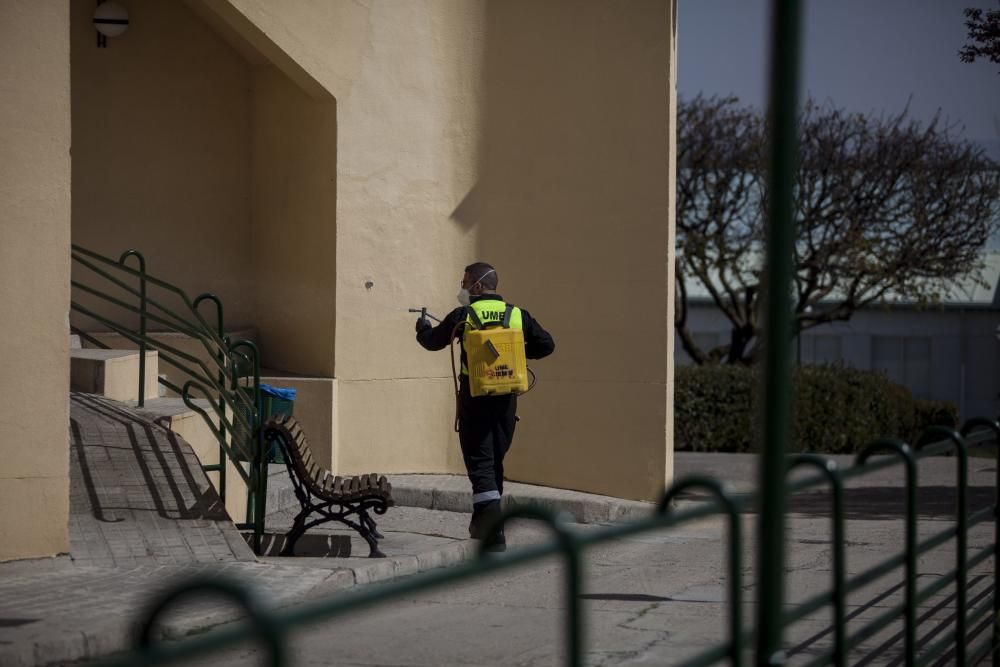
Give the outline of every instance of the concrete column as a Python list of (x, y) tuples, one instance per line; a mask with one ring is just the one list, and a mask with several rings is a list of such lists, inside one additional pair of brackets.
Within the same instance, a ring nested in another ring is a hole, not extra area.
[(62, 0), (13, 0), (0, 3), (0, 60), (3, 64), (3, 88), (0, 98), (0, 211), (0, 302), (5, 310), (0, 320), (3, 365), (0, 382), (0, 560), (47, 556), (68, 551), (68, 518), (69, 496), (68, 444), (69, 334), (68, 328), (70, 233), (70, 81), (69, 4)]

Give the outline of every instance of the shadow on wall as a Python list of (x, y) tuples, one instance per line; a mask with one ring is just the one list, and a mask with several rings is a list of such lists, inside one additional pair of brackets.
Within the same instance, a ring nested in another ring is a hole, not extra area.
[(478, 233), (478, 258), (497, 266), (502, 296), (527, 309), (557, 340), (554, 357), (533, 364), (539, 379), (537, 389), (520, 400), (522, 422), (510, 456), (509, 474), (514, 479), (639, 499), (655, 498), (663, 488), (666, 457), (672, 455), (666, 433), (666, 382), (668, 362), (667, 301), (672, 292), (668, 268), (669, 86), (671, 31), (669, 2), (627, 3), (581, 3), (571, 0), (541, 3), (530, 0), (487, 2), (483, 133), (479, 149), (479, 180), (452, 215), (455, 224)]

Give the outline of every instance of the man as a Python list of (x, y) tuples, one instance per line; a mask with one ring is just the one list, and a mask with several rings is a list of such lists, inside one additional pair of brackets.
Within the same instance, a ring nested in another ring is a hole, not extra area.
[[(484, 324), (497, 320), (505, 312), (507, 305), (497, 292), (498, 278), (495, 268), (485, 262), (477, 262), (465, 268), (458, 299), (461, 306), (449, 313), (439, 325), (434, 326), (423, 316), (416, 323), (417, 340), (425, 349), (435, 351), (450, 346), (454, 336), (463, 341), (458, 401), (458, 431), (464, 461), (473, 491), (473, 513), (469, 528), (471, 538), (480, 539), (490, 538), (494, 549), (503, 551), (506, 544), (502, 529), (489, 536), (486, 531), (500, 515), (500, 501), (503, 490), (503, 460), (512, 442), (516, 422), (517, 394), (471, 397), (463, 336), (471, 309)], [(525, 354), (528, 359), (540, 359), (552, 353), (555, 347), (553, 339), (526, 310), (514, 306), (509, 327), (522, 329), (525, 342)]]

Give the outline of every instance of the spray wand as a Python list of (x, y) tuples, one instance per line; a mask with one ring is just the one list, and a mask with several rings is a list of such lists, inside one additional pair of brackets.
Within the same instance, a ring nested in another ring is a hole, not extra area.
[(433, 315), (428, 313), (426, 306), (418, 309), (414, 308), (410, 308), (407, 310), (411, 313), (420, 313), (422, 319), (429, 318), (441, 324), (441, 320)]
[[(460, 406), (458, 372), (457, 372), (454, 349), (454, 343), (457, 338), (458, 329), (471, 324), (464, 320), (457, 323), (451, 334), (452, 347), (452, 351), (450, 355), (452, 368), (456, 400), (455, 432), (459, 432), (459, 418)], [(421, 318), (428, 318), (432, 319), (440, 324), (442, 321), (433, 315), (428, 313), (426, 307), (418, 308), (409, 308), (407, 312), (414, 313), (420, 313)], [(527, 371), (531, 377), (531, 380), (527, 391), (523, 393), (527, 393), (534, 388), (536, 381), (535, 373), (528, 367)], [(521, 421), (519, 417), (516, 417), (517, 421)]]

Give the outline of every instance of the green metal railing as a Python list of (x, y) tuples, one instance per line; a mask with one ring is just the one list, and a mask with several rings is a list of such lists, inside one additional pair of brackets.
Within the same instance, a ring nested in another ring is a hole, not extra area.
[[(842, 470), (830, 459), (805, 453), (783, 459), (782, 491), (787, 495), (827, 485), (831, 486), (832, 556), (832, 588), (796, 604), (789, 612), (784, 607), (770, 623), (783, 638), (786, 628), (829, 606), (833, 613), (833, 649), (811, 658), (807, 665), (846, 665), (849, 653), (892, 624), (904, 620), (904, 659), (906, 665), (927, 665), (954, 651), (956, 664), (972, 664), (1000, 648), (996, 628), (977, 644), (969, 645), (966, 629), (1000, 613), (996, 586), (1000, 553), (997, 540), (970, 553), (966, 539), (969, 529), (992, 521), (995, 537), (1000, 529), (997, 503), (967, 515), (967, 451), (973, 447), (990, 447), (995, 453), (1000, 445), (1000, 423), (984, 419), (970, 420), (960, 432), (935, 427), (915, 448), (895, 439), (881, 439), (860, 450), (852, 467)], [(740, 515), (761, 501), (761, 495), (731, 493), (718, 481), (702, 475), (679, 479), (663, 494), (655, 512), (645, 519), (584, 532), (574, 530), (553, 512), (541, 508), (521, 507), (506, 511), (500, 520), (531, 519), (548, 524), (555, 540), (498, 555), (489, 553), (484, 543), (478, 558), (454, 568), (431, 571), (379, 587), (366, 588), (348, 596), (338, 595), (279, 610), (271, 609), (243, 584), (214, 575), (194, 578), (153, 599), (142, 619), (140, 639), (133, 652), (100, 662), (103, 667), (170, 664), (250, 640), (267, 645), (272, 665), (287, 665), (289, 635), (309, 625), (428, 590), (516, 568), (551, 556), (561, 556), (565, 566), (565, 658), (568, 665), (583, 666), (586, 649), (586, 625), (581, 572), (587, 550), (596, 545), (695, 521), (720, 512), (727, 518), (727, 640), (677, 664), (687, 667), (701, 667), (724, 662), (738, 667), (756, 645), (757, 665), (779, 653), (785, 661), (783, 644), (761, 656), (758, 633), (745, 628), (742, 616), (742, 553), (744, 544)], [(846, 570), (844, 483), (901, 464), (905, 473), (905, 545), (903, 553), (893, 554), (848, 579)], [(959, 470), (956, 525), (917, 541), (917, 463), (925, 458), (946, 455), (954, 449)], [(251, 621), (176, 642), (154, 642), (156, 624), (176, 602), (213, 593), (237, 602)], [(848, 634), (847, 596), (881, 581), (901, 568), (905, 598)], [(953, 633), (917, 651), (915, 609), (950, 586), (954, 586), (957, 600)], [(952, 542), (956, 545), (956, 566), (921, 589), (917, 585), (917, 557)], [(993, 594), (970, 610), (965, 606), (966, 573), (993, 558)], [(678, 511), (671, 503), (679, 494), (696, 490), (709, 493), (711, 500)], [(817, 473), (792, 482), (786, 479), (791, 471), (812, 467)], [(1000, 491), (1000, 471), (994, 483)]]
[[(807, 665), (845, 665), (850, 654), (891, 624), (903, 621), (904, 660), (907, 665), (925, 665), (953, 653), (956, 664), (973, 664), (1000, 649), (997, 621), (1000, 613), (1000, 465), (996, 472), (994, 505), (968, 514), (968, 449), (989, 446), (996, 455), (1000, 441), (1000, 423), (986, 419), (970, 420), (960, 432), (936, 427), (913, 446), (894, 439), (877, 440), (860, 451), (851, 467), (842, 470), (831, 460), (815, 455), (786, 456), (790, 410), (791, 330), (790, 295), (794, 228), (791, 204), (795, 170), (799, 48), (799, 1), (774, 0), (770, 86), (771, 188), (766, 267), (765, 368), (760, 490), (757, 494), (731, 494), (716, 480), (700, 476), (679, 479), (664, 493), (656, 511), (644, 519), (585, 532), (575, 531), (550, 511), (524, 507), (503, 513), (501, 523), (520, 517), (545, 522), (552, 530), (555, 540), (498, 555), (481, 551), (479, 557), (454, 568), (432, 571), (352, 594), (307, 601), (295, 608), (272, 609), (241, 584), (214, 575), (186, 581), (152, 601), (142, 620), (142, 631), (134, 651), (98, 663), (109, 667), (174, 663), (250, 640), (259, 641), (269, 649), (270, 665), (285, 665), (289, 635), (311, 624), (427, 590), (501, 572), (556, 555), (565, 560), (565, 652), (567, 665), (582, 666), (587, 646), (585, 612), (581, 598), (581, 565), (589, 547), (690, 522), (721, 512), (727, 519), (728, 638), (679, 665), (698, 667), (724, 662), (739, 666), (751, 653), (756, 666), (786, 664), (786, 632), (789, 626), (829, 607), (833, 613), (832, 650), (812, 658)], [(901, 464), (905, 477), (905, 548), (855, 575), (847, 578), (845, 528), (845, 482)], [(831, 588), (785, 610), (785, 520), (788, 495), (827, 485), (831, 487)], [(918, 541), (917, 507), (918, 461), (954, 451), (958, 470), (955, 525)], [(225, 596), (241, 606), (251, 622), (227, 626), (177, 642), (153, 642), (157, 622), (178, 601), (205, 593)], [(849, 628), (846, 599), (901, 569), (904, 599), (859, 627)], [(747, 627), (742, 616), (742, 537), (740, 515), (750, 507), (759, 507), (757, 593), (755, 627)], [(916, 607), (953, 585), (957, 600), (953, 633), (929, 645), (918, 645)], [(918, 587), (918, 556), (953, 542), (956, 550), (955, 569), (922, 588)], [(992, 592), (968, 608), (966, 590), (968, 572), (993, 558)], [(708, 492), (713, 500), (678, 511), (670, 503), (680, 493), (694, 488)], [(984, 523), (993, 522), (993, 542), (969, 552), (968, 531)], [(815, 474), (789, 482), (790, 470), (815, 469)], [(978, 643), (969, 640), (987, 626), (993, 629)]]
[[(197, 311), (202, 302), (209, 301), (213, 302), (216, 307), (217, 336), (224, 343), (228, 343), (228, 337), (225, 333), (224, 324), (224, 309), (220, 298), (213, 293), (203, 293), (194, 299), (192, 306)], [(220, 443), (219, 454), (219, 463), (202, 466), (206, 472), (216, 471), (219, 476), (219, 493), (224, 502), (226, 494), (226, 481), (227, 467), (225, 463), (227, 457), (225, 450)], [(223, 349), (219, 348), (216, 354), (216, 358), (219, 366), (218, 377), (218, 384), (223, 385), (226, 381), (226, 375), (223, 369), (226, 361), (226, 355)], [(225, 422), (220, 419), (218, 423), (219, 439), (226, 440), (226, 431)], [(223, 396), (218, 396), (216, 408), (219, 413), (224, 413), (226, 405)]]
[[(188, 407), (202, 416), (219, 444), (219, 463), (202, 465), (205, 471), (219, 473), (219, 492), (224, 502), (226, 495), (227, 458), (231, 462), (247, 488), (247, 522), (239, 527), (253, 529), (253, 549), (259, 553), (263, 534), (267, 476), (260, 429), (260, 363), (258, 350), (250, 340), (230, 342), (224, 331), (222, 302), (215, 294), (205, 293), (191, 300), (183, 290), (148, 273), (144, 256), (138, 250), (128, 250), (116, 261), (74, 244), (71, 253), (73, 268), (71, 309), (137, 346), (139, 350), (139, 408), (145, 405), (146, 351), (155, 350), (160, 360), (174, 367), (190, 378), (181, 387), (160, 376), (157, 381), (179, 395)], [(179, 333), (196, 342), (204, 356), (187, 352), (148, 331), (150, 322), (162, 332)], [(216, 324), (211, 327), (198, 310), (206, 300), (216, 305)], [(73, 331), (92, 344), (105, 349), (110, 346), (99, 338), (75, 327)], [(195, 401), (195, 393), (208, 400), (212, 415)], [(164, 304), (160, 292), (181, 304), (178, 309)], [(125, 265), (130, 256), (138, 260), (138, 270)], [(158, 290), (156, 299), (149, 294), (150, 286)], [(138, 279), (138, 288), (128, 283), (129, 279)], [(128, 323), (138, 317), (138, 327)]]
[(790, 299), (793, 273), (794, 223), (793, 193), (798, 153), (798, 87), (800, 6), (797, 0), (775, 0), (772, 10), (769, 107), (770, 156), (769, 183), (771, 196), (766, 241), (764, 343), (765, 355), (763, 381), (764, 407), (760, 470), (761, 516), (770, 518), (759, 522), (760, 602), (757, 607), (757, 665), (783, 665), (781, 616), (784, 600), (784, 577), (785, 497), (783, 482), (791, 409), (791, 335), (793, 331)]
[(146, 296), (147, 290), (145, 260), (144, 256), (137, 250), (130, 250), (123, 253), (118, 261), (123, 267), (127, 259), (133, 256), (137, 258), (139, 266), (140, 298), (140, 325), (138, 337), (139, 341), (139, 368), (138, 407), (144, 407), (145, 401), (145, 388), (147, 337), (147, 314), (146, 310), (147, 304)]

